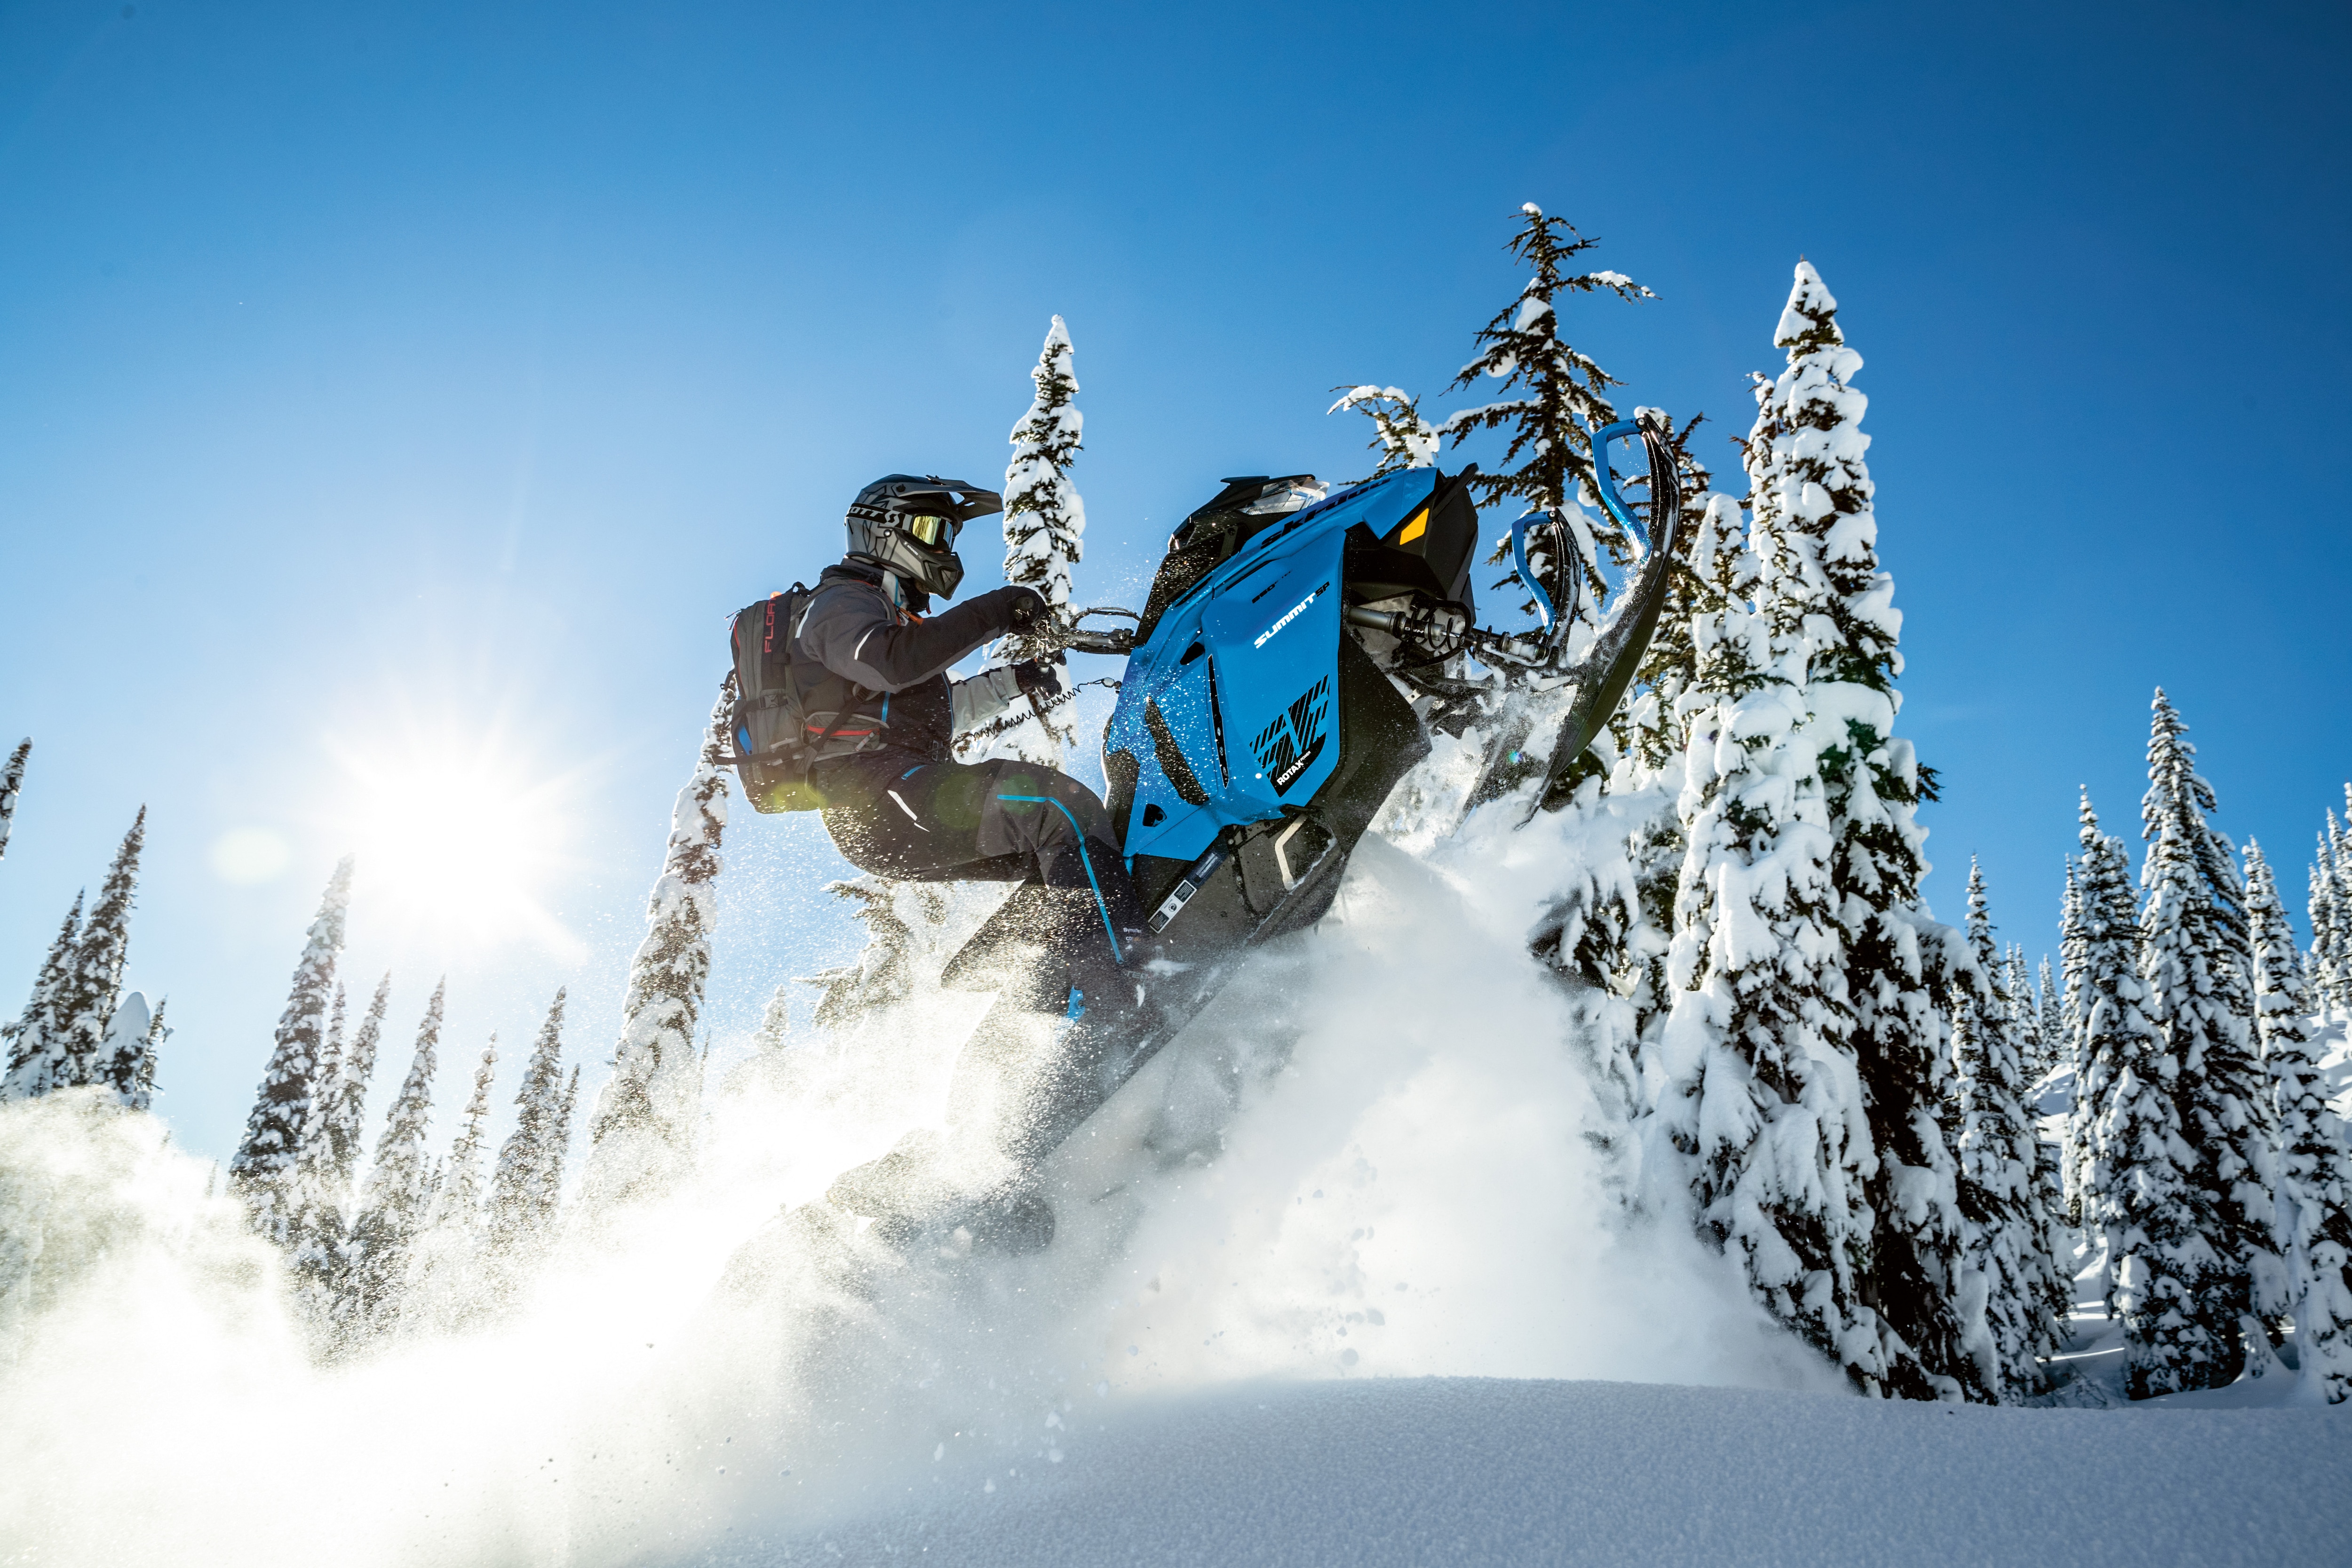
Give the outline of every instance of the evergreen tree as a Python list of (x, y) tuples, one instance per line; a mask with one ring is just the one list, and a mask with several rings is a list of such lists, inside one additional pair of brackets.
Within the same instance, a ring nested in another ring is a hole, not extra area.
[[(2313, 929), (2313, 974), (2324, 1005), (2352, 1013), (2352, 845), (2330, 809), (2310, 874), (2308, 911)], [(2352, 785), (2347, 785), (2347, 814), (2352, 816)]]
[[(1485, 377), (1501, 381), (1503, 390), (1523, 389), (1523, 395), (1456, 413), (1437, 428), (1458, 445), (1478, 432), (1493, 430), (1508, 433), (1502, 468), (1471, 477), (1472, 489), (1482, 505), (1516, 496), (1528, 508), (1569, 509), (1593, 483), (1589, 430), (1616, 419), (1605, 391), (1620, 384), (1559, 336), (1556, 309), (1561, 293), (1611, 292), (1629, 301), (1654, 298), (1651, 291), (1613, 270), (1570, 274), (1563, 266), (1598, 243), (1532, 204), (1525, 204), (1521, 226), (1506, 248), (1533, 272), (1517, 297), (1475, 335), (1480, 353), (1454, 378), (1453, 390), (1469, 389)], [(1621, 565), (1631, 559), (1632, 543), (1613, 520), (1586, 522), (1595, 540)], [(1589, 584), (1595, 596), (1606, 589), (1596, 570)]]
[(1713, 490), (1713, 476), (1688, 447), (1704, 416), (1696, 416), (1678, 431), (1661, 413), (1655, 416), (1675, 453), (1683, 510), (1674, 545), (1679, 566), (1668, 578), (1656, 629), (1635, 676), (1633, 692), (1610, 724), (1622, 754), (1632, 754), (1645, 770), (1669, 769), (1679, 763), (1686, 745), (1682, 700), (1696, 680), (1698, 662), (1696, 630), (1726, 604), (1731, 593), (1714, 568), (1723, 563), (1727, 538), (1736, 550), (1744, 543), (1738, 501)]
[(2046, 953), (2039, 964), (2039, 1003), (2037, 1026), (2047, 1062), (2046, 1071), (2070, 1063), (2071, 1054), (2067, 1048), (2068, 1032), (2065, 1021), (2065, 1011), (2053, 984), (2053, 965)]
[(2219, 1365), (2235, 1371), (2234, 1322), (2227, 1341), (2218, 1341), (2199, 1304), (2214, 1291), (2222, 1261), (2206, 1239), (2189, 1172), (2196, 1156), (2185, 1141), (2170, 1086), (2179, 1068), (2147, 1009), (2150, 990), (2140, 975), (2140, 942), (2126, 852), (2119, 839), (2102, 834), (2085, 798), (2079, 879), (2084, 952), (2084, 1102), (2089, 1113), (2078, 1186), (2084, 1226), (2105, 1237), (2108, 1313), (2125, 1331), (2126, 1393), (2135, 1400), (2212, 1384)]
[[(1682, 701), (1690, 734), (1678, 814), (1687, 847), (1678, 880), (1666, 979), (1673, 1007), (1662, 1031), (1652, 1131), (1682, 1158), (1643, 1163), (1684, 1169), (1703, 1234), (1741, 1260), (1751, 1289), (1770, 1313), (1844, 1368), (1858, 1387), (1877, 1392), (1887, 1375), (1879, 1319), (1862, 1298), (1870, 1260), (1869, 1215), (1862, 1184), (1873, 1168), (1866, 1125), (1841, 1086), (1851, 1022), (1841, 967), (1821, 962), (1835, 951), (1826, 803), (1815, 753), (1799, 739), (1805, 719), (1797, 665), (1774, 647), (1766, 620), (1732, 596), (1697, 631), (1697, 670)], [(1719, 574), (1737, 595), (1750, 580), (1752, 555), (1718, 538)]]
[(2278, 1142), (2274, 1244), (2287, 1263), (2283, 1308), (2294, 1323), (2301, 1376), (2333, 1404), (2352, 1397), (2352, 1193), (2341, 1124), (2329, 1110), (2311, 1026), (2312, 999), (2273, 874), (2255, 843), (2248, 842), (2246, 912), (2254, 955), (2253, 978), (2262, 1054), (2269, 1076)]
[[(2062, 1134), (2063, 1216), (2070, 1226), (2084, 1227), (2091, 1224), (2083, 1207), (2081, 1180), (2088, 1157), (2088, 1132), (2095, 1107), (2088, 1091), (2086, 968), (2089, 943), (2075, 860), (2069, 857), (2065, 865), (2062, 913), (2061, 961), (2064, 984), (2060, 1003), (2062, 1032), (2058, 1037), (2061, 1055), (2072, 1070), (2072, 1095)], [(2087, 831), (2095, 828), (2095, 819), (2085, 792), (2078, 805), (2078, 818)]]
[(592, 1112), (584, 1190), (591, 1213), (653, 1194), (680, 1177), (690, 1165), (699, 1113), (702, 1064), (693, 1043), (710, 963), (709, 940), (718, 917), (716, 887), (728, 800), (729, 726), (736, 683), (730, 669), (711, 713), (695, 769), (676, 800), (665, 865), (649, 899), (648, 932), (634, 958), (613, 1071)]
[(0, 766), (0, 858), (4, 858), (32, 744), (30, 738), (25, 738), (12, 751), (5, 766)]
[(555, 1142), (565, 1095), (561, 1062), (565, 990), (558, 990), (533, 1049), (516, 1101), (519, 1112), (516, 1128), (501, 1148), (490, 1188), (489, 1224), (492, 1245), (501, 1253), (515, 1254), (535, 1250), (548, 1241), (559, 1194), (562, 1155)]
[(2009, 1026), (2018, 1052), (2022, 1081), (2029, 1090), (2038, 1085), (2050, 1068), (2041, 1029), (2041, 1012), (2021, 944), (2010, 944), (2001, 963), (2001, 981), (2009, 1014)]
[(152, 1069), (148, 1052), (153, 1021), (142, 993), (133, 991), (122, 996), (110, 1017), (97, 1058), (93, 1081), (113, 1090), (124, 1109), (147, 1110), (152, 1102)]
[(79, 893), (38, 972), (25, 1012), (5, 1030), (9, 1045), (6, 1076), (0, 1082), (0, 1100), (34, 1098), (46, 1093), (59, 1083), (61, 1020), (60, 1003), (70, 978), (82, 921), (84, 897)]
[(1327, 410), (1327, 415), (1345, 410), (1360, 411), (1371, 420), (1376, 434), (1367, 447), (1381, 455), (1370, 479), (1395, 470), (1434, 466), (1441, 443), (1441, 433), (1420, 415), (1418, 401), (1398, 388), (1368, 384), (1333, 388), (1343, 395)]
[(406, 1276), (409, 1249), (424, 1222), (429, 1192), (425, 1146), (439, 1036), (443, 1024), (446, 980), (437, 983), (420, 1026), (411, 1068), (390, 1110), (362, 1192), (359, 1213), (351, 1229), (350, 1252), (339, 1304), (340, 1315), (348, 1331), (383, 1331), (396, 1320)]
[(483, 1189), (483, 1151), (496, 1059), (496, 1037), (493, 1033), (480, 1058), (461, 1131), (441, 1170), (434, 1224), (470, 1234), (479, 1228), (482, 1218)]
[(341, 1302), (350, 1295), (353, 1180), (363, 1128), (364, 1096), (373, 1070), (388, 1000), (389, 974), (380, 982), (356, 1036), (344, 1044), (345, 993), (338, 983), (321, 1068), (294, 1173), (295, 1216), (290, 1231), (297, 1296), (308, 1321), (329, 1337), (339, 1331)]
[[(2022, 1098), (2027, 1080), (2016, 1040), (2014, 999), (2001, 991), (1976, 984), (1958, 997), (1954, 1026), (1959, 1110), (1958, 1194), (1969, 1279), (1969, 1344), (1979, 1363), (1982, 1385), (2008, 1403), (2041, 1393), (2048, 1386), (2042, 1364), (2058, 1351), (2069, 1302), (2064, 1277), (2057, 1266), (2042, 1193), (2039, 1136)], [(1972, 861), (1968, 890), (1968, 930), (1978, 973), (1990, 977), (1999, 967), (1980, 868)], [(2021, 959), (2010, 971), (2021, 973)]]
[(819, 973), (803, 983), (822, 988), (813, 1018), (819, 1028), (839, 1031), (872, 1012), (898, 1005), (913, 993), (916, 960), (925, 949), (924, 936), (936, 931), (948, 910), (937, 887), (919, 883), (895, 883), (863, 876), (827, 884), (825, 891), (853, 905), (850, 916), (866, 928), (869, 942), (855, 963)]
[(309, 1121), (338, 954), (343, 945), (352, 862), (348, 855), (337, 866), (309, 932), (305, 950), (296, 970), (289, 1001), (278, 1026), (272, 1054), (243, 1139), (229, 1166), (230, 1181), (243, 1200), (257, 1231), (283, 1247), (291, 1240), (296, 1201), (291, 1183), (302, 1133)]
[(142, 805), (121, 847), (80, 935), (64, 980), (58, 992), (50, 1048), (55, 1061), (53, 1088), (77, 1087), (106, 1081), (111, 1054), (107, 1047), (107, 1030), (121, 998), (130, 920), (143, 837), (145, 809)]
[(2160, 689), (2155, 700), (2148, 755), (2149, 788), (2143, 803), (2144, 833), (2153, 843), (2143, 868), (2142, 972), (2149, 988), (2149, 1012), (2176, 1070), (2168, 1081), (2193, 1163), (2185, 1173), (2201, 1233), (2214, 1247), (2221, 1268), (2189, 1303), (2219, 1350), (2216, 1360), (2197, 1365), (2202, 1386), (2220, 1386), (2238, 1376), (2237, 1325), (2282, 1288), (2284, 1273), (2272, 1247), (2270, 1088), (2257, 1061), (2253, 1034), (2250, 942), (2233, 847), (2206, 819), (2217, 805), (2210, 785), (2194, 773), (2194, 748)]
[(115, 1081), (128, 1109), (142, 1111), (150, 1110), (155, 1091), (159, 1055), (173, 1031), (165, 1023), (167, 998), (157, 1003), (140, 1044), (138, 1058), (126, 1073), (118, 1066)]
[(1777, 381), (1757, 378), (1758, 417), (1744, 447), (1760, 579), (1758, 602), (1775, 647), (1801, 688), (1802, 745), (1815, 754), (1829, 837), (1827, 921), (1843, 957), (1843, 990), (1852, 1024), (1831, 1046), (1858, 1067), (1866, 1125), (1852, 1137), (1853, 1163), (1867, 1179), (1865, 1300), (1884, 1321), (1889, 1391), (1917, 1399), (1975, 1392), (1977, 1363), (1963, 1351), (1958, 1269), (1961, 1238), (1948, 1114), (1949, 1017), (1958, 987), (1985, 984), (1961, 935), (1930, 918), (1917, 889), (1928, 868), (1916, 807), (1934, 791), (1908, 741), (1893, 736), (1902, 665), (1891, 575), (1880, 567), (1863, 418), (1868, 399), (1849, 384), (1863, 363), (1836, 322), (1837, 304), (1811, 264), (1801, 261), (1774, 339), (1788, 361)]

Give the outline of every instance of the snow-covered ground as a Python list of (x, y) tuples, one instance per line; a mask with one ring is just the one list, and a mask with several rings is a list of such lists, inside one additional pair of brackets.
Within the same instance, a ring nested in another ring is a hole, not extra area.
[(2352, 1535), (2352, 1420), (2330, 1410), (2018, 1410), (1874, 1403), (1832, 1394), (1540, 1380), (1414, 1379), (1232, 1385), (1119, 1406), (1064, 1465), (945, 1466), (893, 1508), (823, 1531), (761, 1538), (756, 1521), (730, 1532), (753, 1539), (688, 1560), (730, 1563), (943, 1562), (976, 1568), (1088, 1568), (1113, 1563), (1406, 1565), (1435, 1563), (1763, 1564), (1950, 1568), (1955, 1564), (2315, 1564), (2345, 1563)]
[[(2293, 1377), (2136, 1408), (1957, 1409), (1865, 1403), (1761, 1315), (1732, 1267), (1677, 1226), (1627, 1223), (1622, 1159), (1587, 1140), (1598, 1114), (1568, 994), (1526, 955), (1526, 931), (1577, 846), (1534, 830), (1415, 856), (1372, 843), (1329, 923), (1269, 956), (1229, 993), (1217, 1020), (1164, 1053), (1056, 1162), (1061, 1234), (1045, 1255), (845, 1277), (762, 1226), (939, 1112), (946, 1071), (978, 1000), (932, 994), (871, 1028), (721, 1076), (695, 1185), (559, 1259), (531, 1298), (467, 1333), (398, 1342), (359, 1364), (313, 1367), (284, 1312), (275, 1262), (148, 1119), (83, 1112), (68, 1095), (1, 1109), (0, 1369), (0, 1563), (613, 1565), (935, 1559), (965, 1563), (1555, 1562), (2344, 1562), (2352, 1500), (2352, 1416), (2295, 1405)], [(2104, 1324), (2084, 1319), (2076, 1404), (2103, 1404)], [(1478, 856), (1476, 889), (1452, 868), (1454, 854)]]

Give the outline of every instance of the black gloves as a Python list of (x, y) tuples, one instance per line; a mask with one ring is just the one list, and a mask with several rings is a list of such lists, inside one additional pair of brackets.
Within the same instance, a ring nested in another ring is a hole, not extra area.
[(1058, 651), (1047, 658), (1017, 662), (1012, 667), (1021, 693), (1041, 702), (1055, 700), (1067, 694), (1071, 689), (1064, 657)]
[(968, 602), (964, 608), (982, 618), (982, 623), (999, 635), (1008, 632), (1024, 632), (1050, 622), (1051, 613), (1043, 598), (1029, 587), (1006, 586), (985, 593)]

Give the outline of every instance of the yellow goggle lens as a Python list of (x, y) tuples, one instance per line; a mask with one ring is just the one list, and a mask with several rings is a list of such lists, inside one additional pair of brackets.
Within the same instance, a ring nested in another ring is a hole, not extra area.
[(949, 520), (940, 516), (918, 515), (905, 519), (906, 530), (918, 542), (929, 547), (938, 547), (949, 535)]

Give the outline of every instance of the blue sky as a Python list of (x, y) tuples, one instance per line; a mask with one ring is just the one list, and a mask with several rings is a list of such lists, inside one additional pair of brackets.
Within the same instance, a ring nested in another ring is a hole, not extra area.
[[(1219, 6), (0, 4), (0, 744), (32, 733), (35, 765), (0, 879), (0, 1007), (13, 1009), (75, 888), (94, 883), (140, 802), (152, 811), (130, 983), (173, 1001), (163, 1105), (192, 1148), (233, 1148), (310, 912), (332, 859), (424, 792), (491, 780), (481, 811), (534, 915), (501, 902), (395, 834), (362, 868), (349, 970), (393, 973), (395, 1058), (437, 973), (451, 976), (449, 1062), (499, 1030), (510, 1089), (545, 997), (571, 984), (575, 1055), (604, 1060), (668, 810), (723, 662), (723, 616), (831, 559), (845, 498), (887, 469), (998, 474), (1050, 314), (1069, 320), (1087, 426), (1077, 476), (1091, 518), (1081, 597), (1133, 602), (1164, 531), (1229, 472), (1360, 472), (1361, 422), (1324, 416), (1334, 384), (1371, 379), (1439, 395), (1517, 281), (1500, 248), (1523, 200), (1568, 216), (1659, 300), (1579, 305), (1565, 328), (1642, 402), (1741, 431), (1797, 257), (1820, 266), (1865, 368), (1882, 549), (1906, 615), (1904, 730), (1941, 773), (1930, 896), (1953, 918), (1969, 855), (1983, 858), (2003, 936), (2049, 948), (2078, 784), (2120, 831), (2135, 826), (2149, 692), (2161, 682), (2187, 715), (2231, 833), (2267, 843), (2298, 906), (2310, 836), (2352, 772), (2344, 626), (2352, 551), (2329, 477), (2343, 467), (2347, 24), (2340, 7)], [(748, 1028), (769, 988), (855, 950), (816, 889), (842, 871), (814, 821), (737, 816), (712, 1015), (722, 1042)]]

